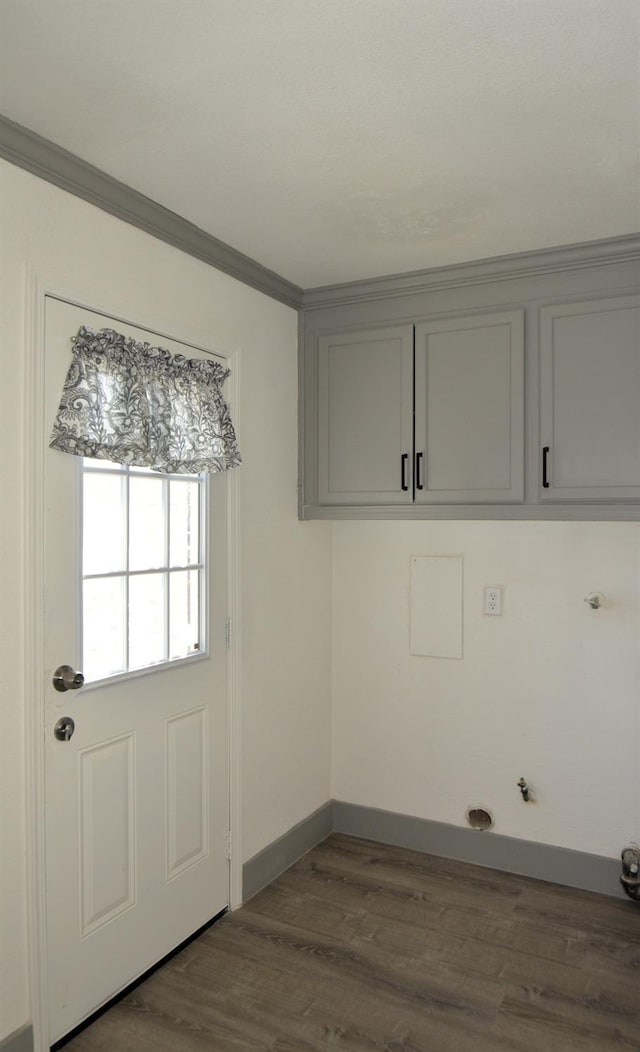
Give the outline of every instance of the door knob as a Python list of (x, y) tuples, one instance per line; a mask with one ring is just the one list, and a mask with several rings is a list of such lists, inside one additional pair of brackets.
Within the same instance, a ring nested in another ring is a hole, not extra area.
[(55, 725), (54, 730), (54, 735), (57, 740), (62, 741), (69, 741), (73, 734), (75, 729), (75, 724), (73, 718), (65, 716), (59, 719)]
[(52, 680), (54, 688), (58, 691), (63, 692), (70, 690), (76, 690), (82, 687), (84, 683), (84, 677), (82, 673), (75, 671), (70, 665), (61, 665), (55, 670)]

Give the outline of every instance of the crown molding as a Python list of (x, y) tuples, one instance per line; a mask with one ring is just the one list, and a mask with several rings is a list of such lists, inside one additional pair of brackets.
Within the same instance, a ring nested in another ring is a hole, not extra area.
[(304, 291), (302, 309), (309, 310), (437, 291), (485, 283), (511, 280), (599, 266), (640, 261), (640, 232), (622, 236), (507, 255), (458, 264), (309, 289)]
[(271, 297), (293, 308), (299, 308), (302, 301), (302, 289), (140, 193), (112, 177), (68, 151), (0, 114), (0, 157), (59, 187)]
[(491, 282), (504, 281), (610, 264), (640, 261), (640, 233), (520, 253), (304, 290), (187, 221), (180, 216), (52, 142), (0, 114), (0, 157), (61, 188), (273, 298), (295, 309), (309, 310), (429, 292)]

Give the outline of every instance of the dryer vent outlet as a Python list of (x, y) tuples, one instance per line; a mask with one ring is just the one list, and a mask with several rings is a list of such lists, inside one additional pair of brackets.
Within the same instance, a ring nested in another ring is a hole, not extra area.
[(623, 888), (627, 895), (635, 901), (640, 901), (640, 848), (636, 845), (630, 845), (624, 849), (621, 856), (622, 864), (622, 872), (620, 879)]
[(466, 813), (467, 821), (470, 827), (477, 830), (484, 831), (491, 829), (494, 824), (493, 816), (486, 808), (480, 807), (469, 807)]

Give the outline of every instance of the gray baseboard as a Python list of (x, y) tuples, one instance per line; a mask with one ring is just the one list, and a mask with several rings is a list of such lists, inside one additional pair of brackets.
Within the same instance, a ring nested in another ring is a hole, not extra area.
[(28, 1024), (13, 1032), (3, 1039), (0, 1039), (0, 1052), (33, 1052), (33, 1033), (32, 1026)]
[(333, 831), (390, 845), (404, 847), (430, 854), (620, 898), (626, 897), (619, 883), (621, 865), (619, 860), (555, 846), (528, 841), (488, 831), (484, 832), (340, 801), (333, 801)]
[(250, 898), (271, 882), (307, 852), (323, 840), (333, 831), (333, 805), (331, 800), (243, 864), (243, 902), (247, 902)]
[(335, 800), (329, 802), (246, 862), (243, 867), (243, 903), (266, 886), (333, 831), (389, 845), (403, 847), (434, 855), (619, 898), (626, 898), (619, 881), (621, 870), (621, 860), (493, 833), (478, 831), (445, 823)]

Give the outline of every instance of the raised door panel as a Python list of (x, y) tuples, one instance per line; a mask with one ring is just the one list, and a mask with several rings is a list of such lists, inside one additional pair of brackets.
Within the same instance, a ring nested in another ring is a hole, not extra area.
[(619, 500), (640, 498), (640, 296), (548, 306), (540, 311), (541, 387), (541, 500)]
[(523, 310), (425, 322), (416, 327), (415, 403), (416, 451), (416, 503), (520, 503), (524, 497), (524, 341)]
[(318, 498), (321, 505), (370, 505), (408, 503), (412, 501), (412, 476), (413, 327), (409, 325), (320, 336), (318, 344)]
[(210, 794), (208, 782), (208, 741), (206, 708), (202, 707), (170, 718), (166, 722), (165, 740), (166, 750), (166, 772), (165, 779), (167, 799), (166, 812), (167, 824), (166, 843), (167, 879), (172, 879), (205, 857), (208, 852), (208, 802)]
[(131, 733), (81, 751), (79, 755), (79, 778), (80, 844), (79, 857), (80, 869), (81, 937), (85, 937), (132, 906), (136, 899), (135, 874), (135, 735)]

